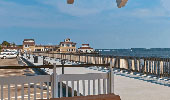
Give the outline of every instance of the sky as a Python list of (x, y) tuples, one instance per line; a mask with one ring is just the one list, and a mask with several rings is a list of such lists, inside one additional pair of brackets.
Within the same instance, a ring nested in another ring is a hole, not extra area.
[(83, 43), (89, 43), (93, 48), (98, 49), (109, 49), (122, 48), (122, 49), (129, 48), (170, 48), (170, 0), (129, 0), (126, 6), (122, 8), (117, 8), (116, 4), (116, 0), (75, 0), (75, 3), (72, 5), (68, 5), (65, 0), (0, 0), (0, 42), (5, 40), (10, 42), (14, 42), (17, 44), (22, 44), (23, 39), (35, 39), (36, 44), (49, 44), (55, 45), (62, 41), (66, 38), (71, 38), (72, 41), (77, 43), (79, 48)]

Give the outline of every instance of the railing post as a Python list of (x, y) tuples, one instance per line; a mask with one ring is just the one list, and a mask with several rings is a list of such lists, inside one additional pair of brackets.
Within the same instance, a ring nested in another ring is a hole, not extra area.
[(110, 69), (109, 74), (109, 93), (114, 93), (114, 78), (113, 69), (115, 61), (113, 62), (114, 61), (110, 61), (110, 64), (109, 71)]
[(52, 97), (54, 98), (58, 98), (58, 79), (56, 71), (56, 63), (52, 64), (54, 65), (53, 72), (52, 84), (53, 88), (52, 86), (53, 93), (52, 91), (53, 94)]

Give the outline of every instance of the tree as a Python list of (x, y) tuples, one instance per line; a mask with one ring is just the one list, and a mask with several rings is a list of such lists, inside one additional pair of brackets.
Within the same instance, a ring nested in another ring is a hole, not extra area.
[(11, 46), (15, 47), (17, 45), (14, 43), (15, 42), (11, 43)]
[(6, 47), (10, 46), (10, 43), (6, 41), (3, 41), (2, 44), (2, 46), (8, 46)]
[(0, 52), (2, 48), (0, 44)]

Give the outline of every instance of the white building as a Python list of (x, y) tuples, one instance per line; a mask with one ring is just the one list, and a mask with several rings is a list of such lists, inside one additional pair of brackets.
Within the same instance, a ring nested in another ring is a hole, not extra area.
[(82, 47), (78, 48), (79, 53), (80, 52), (89, 53), (94, 52), (94, 49), (89, 46), (89, 44), (82, 44)]

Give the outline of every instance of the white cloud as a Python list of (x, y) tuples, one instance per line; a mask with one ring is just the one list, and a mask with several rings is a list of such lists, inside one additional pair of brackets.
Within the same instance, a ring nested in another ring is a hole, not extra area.
[[(75, 0), (75, 3), (72, 5), (68, 5), (65, 0), (37, 0), (35, 1), (39, 1), (40, 5), (23, 5), (18, 3), (6, 1), (4, 0), (0, 0), (0, 27), (14, 27), (12, 26), (19, 27), (26, 27), (41, 28), (45, 28), (74, 29), (83, 29), (86, 27), (90, 28), (93, 26), (101, 26), (109, 24), (111, 26), (113, 26), (115, 22), (112, 20), (116, 20), (116, 18), (123, 19), (125, 18), (129, 20), (135, 18), (133, 17), (140, 18), (151, 18), (164, 16), (168, 16), (165, 10), (159, 6), (158, 8), (142, 8), (118, 9), (116, 6), (115, 0)], [(67, 15), (76, 16), (82, 16), (78, 18), (76, 17), (68, 18), (71, 17)]]
[(47, 7), (44, 7), (39, 5), (33, 6), (29, 5), (23, 5), (18, 3), (0, 0), (0, 27), (25, 27), (42, 28), (62, 28), (66, 27), (71, 28), (75, 26), (73, 23), (72, 26), (68, 26), (73, 22), (69, 21), (63, 21), (61, 15), (56, 13), (56, 11), (50, 11), (52, 10)]
[(170, 0), (161, 0), (161, 3), (164, 8), (169, 11), (170, 11)]
[(159, 8), (153, 8), (151, 9), (141, 8), (139, 9), (135, 9), (133, 12), (129, 13), (133, 16), (140, 18), (147, 18), (160, 17), (164, 17), (168, 15), (166, 13), (163, 9)]

